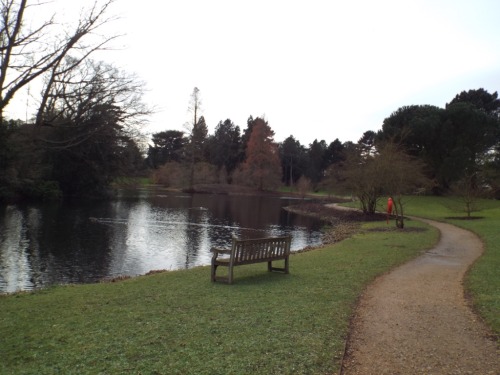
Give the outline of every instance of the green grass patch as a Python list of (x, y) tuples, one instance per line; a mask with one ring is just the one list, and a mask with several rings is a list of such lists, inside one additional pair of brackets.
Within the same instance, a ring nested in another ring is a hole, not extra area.
[(290, 274), (268, 273), (265, 263), (235, 268), (235, 285), (210, 283), (210, 267), (154, 274), (115, 283), (56, 287), (32, 293), (23, 293), (0, 297), (0, 373), (11, 374), (221, 374), (330, 374), (338, 371), (351, 315), (358, 297), (367, 284), (377, 276), (412, 258), (435, 243), (438, 237), (437, 231), (417, 221), (409, 220), (405, 231), (393, 230), (383, 222), (366, 224), (360, 233), (340, 243), (311, 251), (292, 255), (290, 262)]

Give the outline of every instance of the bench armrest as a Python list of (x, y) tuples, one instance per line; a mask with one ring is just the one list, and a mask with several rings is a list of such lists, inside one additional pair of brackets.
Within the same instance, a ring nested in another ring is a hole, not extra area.
[(215, 262), (217, 259), (219, 255), (223, 255), (223, 254), (227, 255), (231, 255), (231, 250), (229, 249), (222, 249), (213, 247), (209, 250), (213, 253), (212, 258), (212, 262)]
[(223, 249), (212, 247), (210, 250), (210, 252), (213, 252), (215, 254), (229, 254), (231, 253), (231, 249)]

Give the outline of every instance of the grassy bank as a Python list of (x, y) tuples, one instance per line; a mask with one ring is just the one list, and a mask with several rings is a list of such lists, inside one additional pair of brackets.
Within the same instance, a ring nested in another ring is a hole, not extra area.
[(153, 180), (149, 177), (118, 177), (113, 181), (112, 186), (115, 188), (132, 188), (145, 187), (149, 186), (153, 184)]
[(151, 275), (115, 283), (57, 287), (42, 291), (0, 297), (0, 374), (214, 374), (330, 374), (338, 370), (352, 310), (358, 297), (366, 284), (395, 265), (403, 263), (434, 244), (438, 237), (437, 232), (417, 221), (409, 221), (405, 232), (389, 230), (385, 222), (365, 224), (361, 233), (338, 244), (291, 256), (289, 275), (267, 273), (265, 264), (240, 267), (235, 270), (236, 283), (232, 286), (209, 283), (209, 267)]

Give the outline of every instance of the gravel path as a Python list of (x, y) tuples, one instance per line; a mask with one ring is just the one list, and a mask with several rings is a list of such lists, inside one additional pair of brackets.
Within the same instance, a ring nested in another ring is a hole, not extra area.
[(497, 345), (488, 335), (488, 330), (471, 310), (464, 297), (462, 282), (464, 275), (473, 262), (481, 255), (483, 248), (482, 242), (473, 233), (448, 224), (427, 220), (422, 220), (441, 230), (441, 238), (437, 246), (418, 258), (377, 279), (365, 292), (361, 299), (353, 322), (341, 373), (346, 375), (361, 374), (365, 375), (374, 374), (472, 374), (477, 375), (500, 374), (500, 353)]

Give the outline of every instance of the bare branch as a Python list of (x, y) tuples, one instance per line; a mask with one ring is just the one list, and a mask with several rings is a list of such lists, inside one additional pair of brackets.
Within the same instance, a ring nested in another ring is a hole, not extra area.
[[(50, 85), (55, 81), (58, 68), (65, 57), (72, 51), (76, 57), (74, 68), (96, 51), (102, 49), (111, 41), (115, 39), (116, 35), (109, 36), (97, 35), (96, 30), (114, 19), (105, 15), (114, 0), (105, 0), (102, 5), (96, 0), (88, 11), (83, 11), (80, 19), (72, 32), (63, 29), (58, 31), (54, 15), (47, 20), (41, 22), (37, 27), (29, 28), (25, 26), (26, 10), (31, 6), (41, 6), (47, 3), (40, 3), (33, 5), (29, 5), (27, 0), (3, 0), (0, 4), (0, 14), (2, 25), (0, 32), (0, 121), (2, 112), (19, 90), (38, 78), (48, 73), (50, 77), (47, 81), (47, 96), (50, 89)], [(98, 36), (101, 40), (87, 45), (83, 41)], [(39, 113), (43, 112), (47, 100), (44, 95)], [(68, 65), (67, 69), (72, 69)]]

